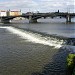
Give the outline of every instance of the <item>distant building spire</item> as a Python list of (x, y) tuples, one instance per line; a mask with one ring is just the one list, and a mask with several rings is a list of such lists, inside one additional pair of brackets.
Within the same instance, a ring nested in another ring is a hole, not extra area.
[(10, 12), (10, 9), (9, 10)]
[(58, 12), (59, 14), (59, 9)]
[(20, 11), (21, 13), (21, 8)]

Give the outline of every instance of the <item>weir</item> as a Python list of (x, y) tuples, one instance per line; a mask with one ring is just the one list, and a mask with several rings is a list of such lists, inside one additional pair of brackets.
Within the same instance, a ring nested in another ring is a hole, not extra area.
[(59, 48), (65, 46), (63, 45), (68, 45), (75, 46), (75, 38), (64, 37), (62, 36), (54, 35), (50, 34), (52, 35), (43, 33), (30, 30), (26, 30), (28, 29), (24, 30), (13, 27), (9, 27), (5, 26), (7, 27), (0, 27), (0, 28), (4, 28), (8, 30), (10, 32), (15, 34), (19, 36), (23, 39), (28, 39), (26, 40), (34, 43), (38, 43), (46, 45), (53, 46), (56, 48)]
[(75, 38), (71, 38), (60, 36), (54, 35), (50, 35), (42, 33), (39, 32), (39, 33), (35, 31), (27, 30), (18, 29), (14, 27), (7, 27), (6, 29), (10, 32), (11, 32), (18, 35), (19, 36), (24, 39), (28, 39), (26, 40), (30, 41), (34, 43), (38, 43), (46, 45), (53, 46), (56, 48), (59, 48), (65, 46), (63, 45), (68, 45), (75, 46)]

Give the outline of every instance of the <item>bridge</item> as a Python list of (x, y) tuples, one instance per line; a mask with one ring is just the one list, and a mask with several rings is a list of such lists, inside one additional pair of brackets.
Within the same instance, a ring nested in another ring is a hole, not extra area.
[(74, 18), (75, 17), (75, 13), (71, 13), (65, 12), (67, 13), (61, 12), (53, 12), (51, 13), (27, 13), (17, 16), (8, 16), (10, 15), (5, 16), (1, 16), (0, 19), (2, 23), (10, 23), (10, 19), (11, 20), (14, 18), (19, 17), (23, 17), (28, 19), (29, 21), (29, 23), (36, 23), (38, 21), (36, 20), (43, 17), (44, 18), (48, 17), (55, 18), (53, 17), (58, 17), (62, 18), (62, 17), (66, 19), (66, 23), (71, 23), (71, 18)]

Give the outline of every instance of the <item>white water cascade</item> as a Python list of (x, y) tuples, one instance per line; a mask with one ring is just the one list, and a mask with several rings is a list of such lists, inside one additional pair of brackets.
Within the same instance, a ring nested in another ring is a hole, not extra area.
[(52, 38), (47, 36), (43, 37), (42, 36), (41, 34), (35, 33), (28, 31), (22, 30), (14, 27), (8, 26), (9, 27), (6, 26), (4, 27), (0, 27), (0, 28), (4, 28), (8, 30), (10, 32), (19, 36), (20, 38), (25, 39), (30, 42), (43, 44), (46, 45), (51, 46), (55, 46), (53, 47), (58, 48), (62, 47), (62, 44), (65, 42), (63, 40), (55, 39), (57, 38)]

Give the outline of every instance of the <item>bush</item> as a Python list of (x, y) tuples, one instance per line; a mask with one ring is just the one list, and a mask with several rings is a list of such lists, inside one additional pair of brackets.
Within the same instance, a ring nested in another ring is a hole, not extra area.
[(74, 66), (74, 62), (75, 54), (69, 54), (67, 58), (67, 66), (70, 67)]
[(73, 73), (73, 70), (75, 66), (75, 54), (69, 54), (67, 58), (67, 75), (75, 75), (75, 74), (71, 74)]

